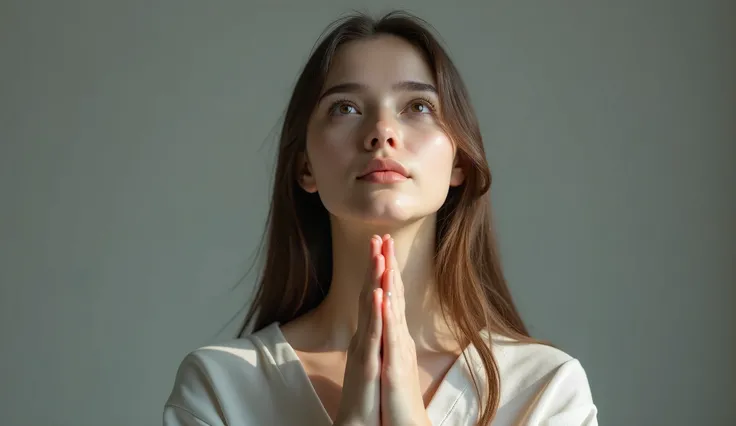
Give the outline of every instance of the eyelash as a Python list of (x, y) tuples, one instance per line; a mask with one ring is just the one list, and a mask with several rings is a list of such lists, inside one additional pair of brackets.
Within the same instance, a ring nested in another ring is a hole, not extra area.
[(410, 104), (415, 102), (417, 101), (421, 101), (429, 108), (431, 113), (435, 112), (436, 108), (433, 102), (432, 102), (428, 99), (424, 97), (418, 97), (410, 102)]
[[(347, 99), (337, 99), (332, 103), (328, 109), (328, 113), (331, 115), (335, 114), (337, 108), (343, 105), (347, 105), (351, 106), (357, 110), (358, 109), (353, 102)], [(434, 103), (428, 99), (424, 97), (418, 97), (409, 102), (409, 106), (410, 105), (419, 101), (430, 109), (430, 113), (434, 113), (436, 111), (436, 107)]]
[(353, 102), (352, 102), (347, 99), (338, 99), (333, 102), (330, 106), (328, 110), (329, 115), (334, 115), (334, 114), (339, 107), (345, 104), (351, 106), (357, 110), (357, 106), (355, 106)]

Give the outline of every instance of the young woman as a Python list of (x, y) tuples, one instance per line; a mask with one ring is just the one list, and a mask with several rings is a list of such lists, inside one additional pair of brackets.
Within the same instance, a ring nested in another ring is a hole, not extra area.
[(314, 51), (300, 75), (288, 107), (282, 131), (268, 229), (265, 268), (245, 324), (254, 332), (226, 343), (198, 349), (186, 357), (179, 368), (174, 388), (165, 406), (164, 426), (302, 425), (383, 426), (432, 425), (597, 425), (596, 412), (584, 370), (578, 361), (559, 350), (531, 339), (516, 309), (503, 276), (491, 225), (489, 189), (491, 178), (476, 117), (456, 67), (422, 21), (404, 13), (392, 13), (376, 21), (360, 14), (339, 21)]

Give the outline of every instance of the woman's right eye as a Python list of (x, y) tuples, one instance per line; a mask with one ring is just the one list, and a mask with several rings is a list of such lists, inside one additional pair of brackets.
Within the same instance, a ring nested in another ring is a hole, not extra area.
[(343, 115), (358, 114), (357, 108), (353, 105), (344, 101), (337, 101), (330, 107), (329, 111), (330, 115)]

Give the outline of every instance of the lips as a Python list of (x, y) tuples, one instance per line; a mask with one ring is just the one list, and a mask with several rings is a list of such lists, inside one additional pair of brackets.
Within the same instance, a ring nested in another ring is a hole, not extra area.
[(383, 184), (399, 183), (408, 179), (409, 178), (397, 172), (393, 171), (376, 171), (359, 178), (360, 181), (367, 182)]
[(374, 158), (367, 164), (365, 169), (360, 174), (358, 177), (359, 180), (388, 183), (401, 181), (409, 178), (409, 172), (401, 163), (395, 160), (387, 158)]

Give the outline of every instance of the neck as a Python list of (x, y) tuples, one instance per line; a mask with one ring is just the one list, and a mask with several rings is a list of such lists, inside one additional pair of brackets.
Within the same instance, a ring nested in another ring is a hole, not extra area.
[(441, 313), (437, 297), (434, 259), (435, 253), (435, 217), (429, 216), (421, 220), (397, 227), (368, 227), (340, 223), (332, 217), (332, 227), (333, 274), (329, 292), (324, 301), (310, 314), (320, 335), (318, 339), (321, 346), (339, 350), (347, 347), (357, 327), (359, 295), (365, 283), (366, 272), (369, 265), (369, 241), (372, 235), (390, 234), (394, 240), (397, 260), (405, 291), (407, 325), (414, 341), (418, 352), (429, 352), (455, 350), (457, 345)]

